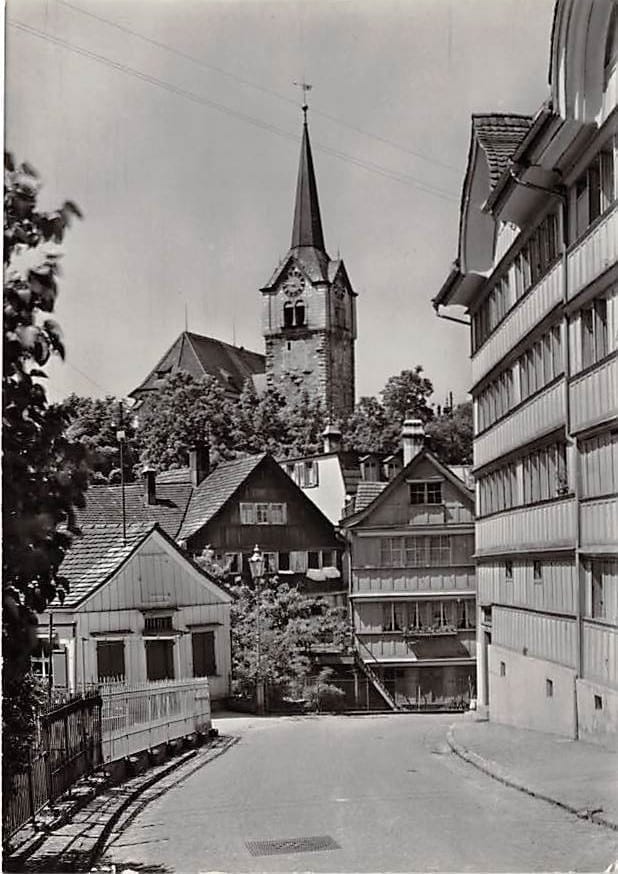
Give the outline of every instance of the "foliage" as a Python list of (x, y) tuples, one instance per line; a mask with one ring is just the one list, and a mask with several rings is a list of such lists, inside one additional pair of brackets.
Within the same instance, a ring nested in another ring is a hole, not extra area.
[(283, 413), (284, 428), (281, 443), (281, 456), (290, 457), (320, 453), (323, 445), (322, 436), (326, 423), (326, 414), (319, 399), (311, 398), (305, 390), (297, 402), (286, 407)]
[(466, 402), (458, 405), (455, 409), (435, 418), (426, 426), (427, 444), (428, 448), (445, 464), (472, 464), (473, 423), (472, 402)]
[(317, 712), (326, 711), (340, 710), (343, 705), (345, 697), (345, 692), (331, 682), (334, 672), (332, 668), (323, 668), (316, 677), (314, 683), (311, 687), (309, 697), (309, 707)]
[(271, 685), (284, 689), (305, 679), (310, 672), (312, 648), (328, 639), (336, 643), (344, 641), (347, 631), (345, 611), (330, 606), (324, 598), (306, 595), (296, 587), (274, 576), (260, 581), (256, 586), (253, 582), (239, 581), (228, 587), (234, 598), (232, 606), (232, 651), (233, 673), (237, 690), (249, 694), (253, 691), (258, 671), (258, 611), (260, 631), (260, 677)]
[[(66, 440), (67, 415), (61, 408), (49, 406), (42, 381), (46, 376), (43, 368), (53, 353), (65, 357), (60, 327), (49, 315), (53, 312), (58, 290), (59, 256), (44, 245), (61, 243), (70, 218), (81, 214), (75, 205), (67, 201), (59, 210), (49, 213), (37, 210), (39, 182), (35, 171), (25, 163), (17, 167), (9, 154), (5, 157), (4, 250), (3, 417), (3, 505), (4, 519), (3, 566), (3, 734), (27, 733), (30, 724), (30, 708), (36, 704), (32, 688), (25, 678), (36, 633), (36, 616), (57, 596), (61, 601), (68, 586), (58, 572), (75, 526), (75, 507), (83, 506), (88, 477), (83, 447)], [(4, 758), (9, 782), (19, 759)]]
[(285, 400), (277, 391), (269, 389), (258, 396), (253, 381), (247, 380), (237, 402), (230, 405), (231, 422), (233, 443), (236, 450), (251, 453), (267, 451), (277, 455), (280, 451), (282, 438), (286, 427)]
[(147, 404), (140, 420), (140, 433), (142, 444), (142, 461), (162, 469), (185, 466), (188, 462), (188, 452), (199, 442), (210, 446), (211, 461), (232, 457), (232, 435), (230, 405), (221, 386), (212, 376), (195, 379), (185, 372), (179, 372), (167, 378), (157, 397), (156, 404)]
[(423, 376), (423, 369), (422, 365), (416, 365), (414, 369), (402, 370), (400, 374), (390, 377), (381, 393), (383, 406), (390, 422), (399, 425), (399, 429), (407, 417), (418, 418), (425, 422), (431, 421), (434, 413), (427, 402), (433, 391), (433, 386), (429, 379)]
[(401, 428), (390, 420), (382, 404), (374, 397), (361, 397), (352, 414), (343, 425), (342, 436), (345, 447), (355, 451), (362, 455), (369, 453), (390, 454), (398, 448)]
[(140, 435), (136, 434), (132, 416), (123, 408), (120, 399), (110, 396), (100, 399), (79, 396), (72, 394), (59, 405), (68, 415), (70, 423), (66, 431), (68, 441), (81, 443), (86, 449), (92, 482), (102, 483), (113, 481), (120, 478), (120, 445), (117, 435), (118, 430), (124, 430), (123, 463), (125, 482), (131, 482), (135, 477), (135, 470), (138, 465)]
[(15, 774), (25, 770), (32, 747), (32, 740), (36, 733), (37, 720), (46, 703), (46, 692), (40, 679), (30, 672), (24, 675), (17, 677), (6, 677), (3, 684), (3, 724), (2, 751), (4, 765), (2, 787), (4, 793), (11, 793), (13, 789), (13, 778)]

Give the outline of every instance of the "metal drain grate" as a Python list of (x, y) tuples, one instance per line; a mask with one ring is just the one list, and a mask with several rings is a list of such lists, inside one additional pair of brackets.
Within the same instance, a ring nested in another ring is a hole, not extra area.
[(289, 854), (341, 849), (339, 845), (328, 835), (313, 836), (293, 838), (246, 842), (246, 846), (252, 856), (260, 856), (280, 854)]

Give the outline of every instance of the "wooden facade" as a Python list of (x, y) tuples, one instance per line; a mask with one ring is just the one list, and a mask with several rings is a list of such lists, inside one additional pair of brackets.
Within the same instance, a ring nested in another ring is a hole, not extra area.
[[(615, 670), (618, 627), (618, 337), (618, 73), (614, 52), (606, 50), (604, 63), (598, 46), (613, 45), (612, 5), (598, 0), (557, 0), (551, 72), (553, 110), (532, 117), (511, 142), (520, 172), (493, 147), (513, 130), (511, 118), (493, 115), (474, 117), (471, 154), (483, 156), (469, 165), (463, 192), (486, 186), (475, 202), (463, 200), (459, 262), (434, 300), (434, 306), (465, 305), (472, 319), (472, 392), (475, 410), (474, 464), (477, 483), (476, 547), (479, 613), (479, 697), (495, 720), (573, 735), (573, 713), (595, 713), (582, 729), (587, 740), (617, 738), (618, 684)], [(576, 681), (552, 705), (536, 687), (526, 697), (524, 684), (541, 682), (545, 662), (548, 677), (559, 666)], [(500, 679), (487, 666), (499, 661)], [(492, 682), (501, 683), (492, 706)]]
[[(64, 654), (65, 674), (54, 677), (54, 683), (65, 683), (73, 692), (111, 679), (132, 684), (163, 679), (178, 680), (207, 676), (212, 699), (222, 699), (230, 694), (231, 670), (230, 609), (231, 597), (188, 560), (174, 544), (155, 528), (141, 537), (133, 550), (129, 546), (125, 551), (126, 555), (100, 584), (84, 590), (66, 559), (73, 592), (64, 605), (52, 606), (40, 619), (39, 634), (44, 640), (49, 634), (50, 617), (56, 657)], [(210, 661), (199, 660), (197, 644), (206, 644), (210, 649)], [(90, 532), (85, 528), (82, 543), (78, 543), (72, 551), (86, 551)], [(109, 534), (117, 543), (123, 535), (116, 529)]]
[(358, 656), (376, 673), (399, 707), (444, 706), (469, 699), (474, 693), (475, 625), (475, 589), (473, 515), (473, 494), (463, 483), (428, 453), (421, 450), (366, 508), (344, 519), (343, 525), (348, 541), (350, 568), (350, 600)]

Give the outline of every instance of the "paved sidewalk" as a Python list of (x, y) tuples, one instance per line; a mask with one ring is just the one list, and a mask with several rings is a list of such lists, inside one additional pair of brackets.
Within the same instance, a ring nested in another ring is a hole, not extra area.
[[(34, 872), (89, 871), (96, 860), (112, 830), (118, 822), (141, 797), (147, 795), (149, 790), (163, 789), (163, 784), (168, 776), (172, 782), (199, 768), (228, 749), (238, 738), (219, 736), (200, 748), (192, 750), (152, 768), (118, 786), (107, 788), (88, 803), (65, 823), (50, 831), (45, 838), (27, 858), (15, 864), (8, 860), (7, 869)], [(181, 768), (179, 775), (174, 773)]]
[(553, 735), (506, 726), (490, 722), (475, 721), (471, 718), (452, 725), (448, 733), (448, 742), (455, 753), (501, 782), (562, 807), (582, 818), (586, 818), (618, 831), (618, 754), (602, 747)]

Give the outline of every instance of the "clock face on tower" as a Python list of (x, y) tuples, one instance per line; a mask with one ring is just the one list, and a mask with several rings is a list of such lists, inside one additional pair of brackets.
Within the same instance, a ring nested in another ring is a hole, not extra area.
[(288, 276), (283, 285), (284, 291), (288, 297), (295, 297), (301, 294), (304, 289), (304, 283), (302, 277), (299, 273), (295, 272)]

